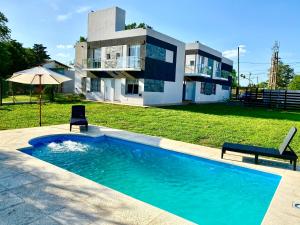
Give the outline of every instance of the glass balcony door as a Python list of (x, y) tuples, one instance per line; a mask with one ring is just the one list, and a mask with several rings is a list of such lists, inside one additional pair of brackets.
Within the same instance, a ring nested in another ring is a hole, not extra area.
[(128, 49), (129, 53), (128, 51), (128, 68), (139, 68), (140, 66), (140, 45), (130, 45)]

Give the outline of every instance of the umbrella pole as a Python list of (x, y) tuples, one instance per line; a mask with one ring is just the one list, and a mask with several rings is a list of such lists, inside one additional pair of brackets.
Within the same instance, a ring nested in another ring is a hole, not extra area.
[(39, 120), (40, 118), (39, 124), (41, 127), (41, 118), (42, 120), (41, 116), (41, 112), (42, 114), (41, 109), (41, 100), (42, 96), (41, 98), (42, 94), (42, 88), (41, 79), (41, 75), (39, 75), (39, 87), (40, 91), (39, 100)]

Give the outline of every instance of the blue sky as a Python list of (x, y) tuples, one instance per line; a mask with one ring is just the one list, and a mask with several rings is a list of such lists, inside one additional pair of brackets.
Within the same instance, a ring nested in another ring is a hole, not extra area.
[[(118, 6), (126, 10), (126, 22), (144, 22), (150, 25), (156, 30), (164, 33), (186, 42), (192, 42), (197, 40), (209, 46), (225, 53), (233, 59), (235, 63), (234, 67), (237, 67), (236, 47), (242, 44), (240, 71), (245, 74), (252, 72), (254, 80), (262, 81), (267, 79), (267, 71), (270, 65), (271, 48), (275, 40), (280, 41), (280, 57), (286, 63), (290, 63), (296, 72), (300, 74), (300, 20), (299, 16), (300, 0), (253, 0), (249, 1), (243, 0), (187, 0), (183, 1), (167, 0), (161, 1), (153, 0), (149, 1), (135, 0), (30, 0), (23, 1), (18, 0), (0, 0), (1, 10), (9, 19), (9, 26), (12, 31), (12, 37), (22, 43), (28, 48), (35, 43), (41, 43), (48, 47), (48, 52), (52, 58), (67, 63), (75, 58), (73, 46), (80, 36), (86, 36), (87, 26), (87, 15), (88, 11), (114, 6)], [(241, 84), (245, 84), (249, 81), (243, 80)]]

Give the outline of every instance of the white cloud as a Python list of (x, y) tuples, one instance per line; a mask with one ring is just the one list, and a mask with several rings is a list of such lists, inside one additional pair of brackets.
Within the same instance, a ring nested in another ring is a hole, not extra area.
[(65, 44), (60, 44), (56, 46), (56, 48), (61, 49), (69, 49), (73, 48), (73, 45), (69, 44), (63, 45)]
[(58, 20), (56, 21), (64, 21), (71, 18), (72, 17), (72, 13), (66, 13), (68, 14), (64, 14), (58, 15), (56, 19)]
[(89, 6), (83, 6), (79, 7), (76, 11), (76, 13), (83, 13), (88, 11), (92, 8)]
[(56, 17), (57, 21), (61, 22), (62, 21), (68, 20), (69, 19), (76, 13), (78, 14), (86, 12), (90, 10), (92, 8), (89, 6), (82, 6), (78, 8), (75, 11), (64, 14), (59, 15)]
[[(227, 50), (223, 52), (222, 53), (223, 56), (227, 58), (231, 58), (232, 59), (237, 57), (238, 55), (238, 49), (236, 48), (237, 49), (233, 49)], [(239, 45), (239, 47), (240, 55), (244, 55), (247, 52), (246, 47), (245, 45)]]
[(71, 55), (68, 53), (60, 53), (62, 52), (56, 54), (57, 57), (66, 58), (70, 58)]

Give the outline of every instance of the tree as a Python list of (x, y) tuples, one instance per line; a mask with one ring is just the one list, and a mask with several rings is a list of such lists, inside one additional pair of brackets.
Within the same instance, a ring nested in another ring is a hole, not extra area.
[(268, 86), (268, 82), (266, 81), (264, 81), (257, 84), (258, 89), (259, 88), (267, 88)]
[(146, 28), (150, 29), (154, 29), (152, 27), (144, 23), (140, 23), (138, 24), (135, 22), (133, 22), (133, 23), (125, 25), (125, 30), (135, 29), (139, 28), (148, 29)]
[(7, 70), (10, 65), (9, 60), (8, 60), (10, 55), (6, 47), (6, 46), (5, 42), (9, 40), (10, 38), (10, 30), (7, 26), (6, 24), (8, 21), (8, 20), (2, 12), (0, 12), (0, 104), (2, 107), (3, 89), (3, 83), (4, 75), (7, 74)]
[(300, 90), (300, 75), (298, 75), (294, 76), (294, 77), (288, 86), (288, 89), (291, 90)]
[(236, 70), (233, 69), (231, 73), (232, 81), (232, 88), (236, 88), (237, 86), (237, 74)]
[(276, 85), (278, 89), (282, 88), (286, 89), (293, 78), (295, 76), (294, 69), (289, 66), (290, 65), (285, 64), (281, 61), (279, 61), (277, 77), (277, 83)]
[(85, 37), (81, 36), (80, 35), (79, 42), (86, 42), (87, 40)]
[(47, 54), (46, 47), (45, 47), (41, 44), (34, 44), (33, 49), (32, 48), (35, 58), (35, 65), (39, 65), (45, 62), (46, 59), (50, 59), (49, 55)]
[(8, 20), (2, 12), (0, 12), (0, 42), (2, 42), (8, 40), (9, 40), (10, 36), (10, 30), (7, 26), (6, 24), (8, 21)]

